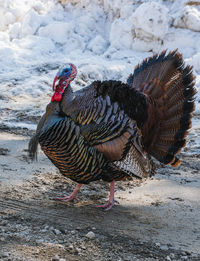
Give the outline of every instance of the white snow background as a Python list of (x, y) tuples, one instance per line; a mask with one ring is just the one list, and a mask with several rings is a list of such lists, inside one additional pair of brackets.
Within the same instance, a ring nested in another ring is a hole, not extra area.
[[(161, 1), (129, 0), (59, 0), (0, 0), (0, 124), (12, 127), (24, 127), (35, 129), (36, 125), (31, 119), (42, 114), (52, 94), (52, 81), (60, 65), (70, 62), (74, 63), (78, 69), (78, 74), (76, 79), (72, 84), (76, 89), (86, 85), (95, 80), (101, 80), (112, 79), (125, 81), (136, 65), (145, 58), (165, 49), (172, 50), (177, 48), (182, 53), (186, 63), (194, 66), (194, 73), (196, 77), (197, 87), (200, 91), (200, 1), (170, 0)], [(200, 95), (198, 92), (195, 113), (200, 113)]]

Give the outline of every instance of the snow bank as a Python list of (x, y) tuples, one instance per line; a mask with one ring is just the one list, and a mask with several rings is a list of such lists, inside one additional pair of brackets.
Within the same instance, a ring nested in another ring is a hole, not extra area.
[(74, 27), (72, 22), (66, 23), (68, 22), (54, 22), (50, 24), (49, 24), (46, 26), (40, 28), (38, 32), (38, 35), (41, 36), (48, 38), (49, 38), (56, 43), (63, 44), (67, 42), (68, 38), (73, 36), (73, 33)]
[(168, 10), (165, 6), (160, 4), (156, 2), (148, 2), (140, 5), (133, 14), (131, 18), (133, 24), (135, 29), (135, 34), (137, 38), (145, 40), (150, 41), (154, 39), (161, 39), (164, 37), (168, 30), (168, 21), (169, 19), (168, 14)]
[(88, 49), (92, 51), (92, 52), (96, 54), (100, 54), (104, 53), (104, 52), (106, 49), (107, 45), (108, 45), (106, 40), (100, 35), (95, 36), (91, 41), (90, 41), (88, 45)]
[[(106, 0), (58, 0), (5, 0), (0, 2), (0, 48), (1, 100), (0, 109), (19, 110), (27, 111), (34, 114), (40, 114), (51, 95), (51, 84), (56, 71), (61, 64), (68, 62), (72, 62), (76, 64), (79, 70), (76, 81), (74, 82), (75, 88), (83, 86), (96, 79), (115, 79), (125, 81), (127, 77), (133, 70), (134, 66), (153, 53), (162, 51), (164, 49), (172, 50), (178, 48), (187, 63), (193, 65), (197, 79), (197, 88), (200, 89), (200, 65), (199, 61), (200, 55), (200, 6), (180, 0), (175, 1), (167, 0), (154, 1)], [(197, 95), (198, 106), (200, 103), (200, 95)], [(199, 105), (195, 111), (199, 113)]]
[(130, 21), (128, 20), (120, 19), (116, 19), (116, 21), (115, 19), (111, 25), (110, 34), (110, 35), (109, 39), (111, 47), (119, 50), (122, 49), (131, 49), (132, 44), (134, 35), (132, 33), (132, 25)]
[(178, 16), (175, 20), (174, 22), (174, 26), (178, 27), (183, 28), (189, 29), (193, 31), (200, 32), (200, 12), (197, 8), (188, 6), (185, 6), (180, 12)]

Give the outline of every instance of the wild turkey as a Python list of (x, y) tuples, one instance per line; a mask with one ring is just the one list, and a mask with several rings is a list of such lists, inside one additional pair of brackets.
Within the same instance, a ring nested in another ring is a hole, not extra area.
[(77, 182), (77, 186), (73, 193), (68, 197), (59, 198), (59, 200), (68, 201), (73, 200), (77, 192), (82, 185), (100, 179), (111, 183), (109, 202), (101, 206), (107, 210), (114, 205), (114, 182), (120, 180), (126, 180), (134, 177), (138, 178), (149, 177), (152, 171), (150, 160), (150, 155), (162, 163), (177, 166), (181, 163), (177, 156), (185, 145), (185, 139), (191, 126), (192, 113), (194, 109), (194, 96), (196, 92), (194, 85), (194, 78), (191, 66), (185, 66), (181, 54), (176, 50), (167, 54), (166, 51), (144, 60), (141, 64), (136, 67), (133, 74), (129, 76), (126, 84), (119, 81), (96, 81), (87, 87), (75, 92), (71, 88), (70, 83), (76, 76), (76, 67), (72, 64), (62, 67), (58, 72), (54, 80), (53, 86), (54, 94), (46, 109), (46, 113), (42, 117), (38, 125), (36, 134), (29, 143), (29, 152), (32, 159), (36, 158), (37, 145), (39, 141), (43, 151), (63, 175)]

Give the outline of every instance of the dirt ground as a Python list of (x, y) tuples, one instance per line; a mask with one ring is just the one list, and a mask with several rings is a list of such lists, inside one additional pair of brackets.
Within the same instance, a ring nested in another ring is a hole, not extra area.
[[(65, 203), (54, 201), (55, 197), (70, 193), (75, 186), (73, 182), (63, 177), (59, 173), (40, 150), (37, 162), (30, 162), (27, 156), (27, 146), (31, 133), (25, 129), (1, 129), (0, 136), (0, 260), (70, 260), (74, 261), (99, 260), (116, 260), (129, 261), (136, 260), (140, 261), (145, 260), (200, 260), (200, 160), (199, 156), (200, 146), (198, 138), (200, 134), (200, 126), (195, 124), (190, 135), (188, 144), (181, 155), (182, 165), (176, 169), (164, 166), (158, 165), (157, 173), (155, 177), (141, 182), (136, 180), (129, 182), (118, 182), (116, 188), (116, 199), (120, 202), (107, 212), (94, 206), (104, 202), (108, 199), (109, 184), (98, 182), (83, 186), (78, 195), (78, 199), (71, 203)], [(199, 119), (195, 118), (198, 124)]]

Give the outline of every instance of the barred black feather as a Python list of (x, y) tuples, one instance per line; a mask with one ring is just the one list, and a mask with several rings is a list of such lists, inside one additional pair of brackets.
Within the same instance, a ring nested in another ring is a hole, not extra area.
[[(164, 164), (178, 165), (180, 162), (177, 157), (181, 149), (186, 144), (186, 137), (191, 126), (192, 113), (194, 109), (194, 99), (196, 92), (194, 85), (194, 78), (191, 66), (185, 66), (181, 55), (177, 50), (168, 53), (164, 51), (160, 54), (146, 59), (134, 69), (134, 73), (129, 76), (126, 84), (119, 81), (96, 81), (87, 87), (73, 93), (69, 84), (63, 91), (64, 80), (62, 75), (62, 84), (56, 86), (57, 93), (52, 100), (38, 125), (36, 134), (29, 143), (29, 154), (32, 159), (36, 157), (37, 145), (39, 141), (43, 151), (63, 175), (79, 183), (88, 183), (92, 181), (102, 179), (109, 182), (117, 180), (148, 177), (153, 173), (150, 161), (150, 154)], [(62, 92), (62, 100), (56, 101), (57, 97), (61, 95)]]

